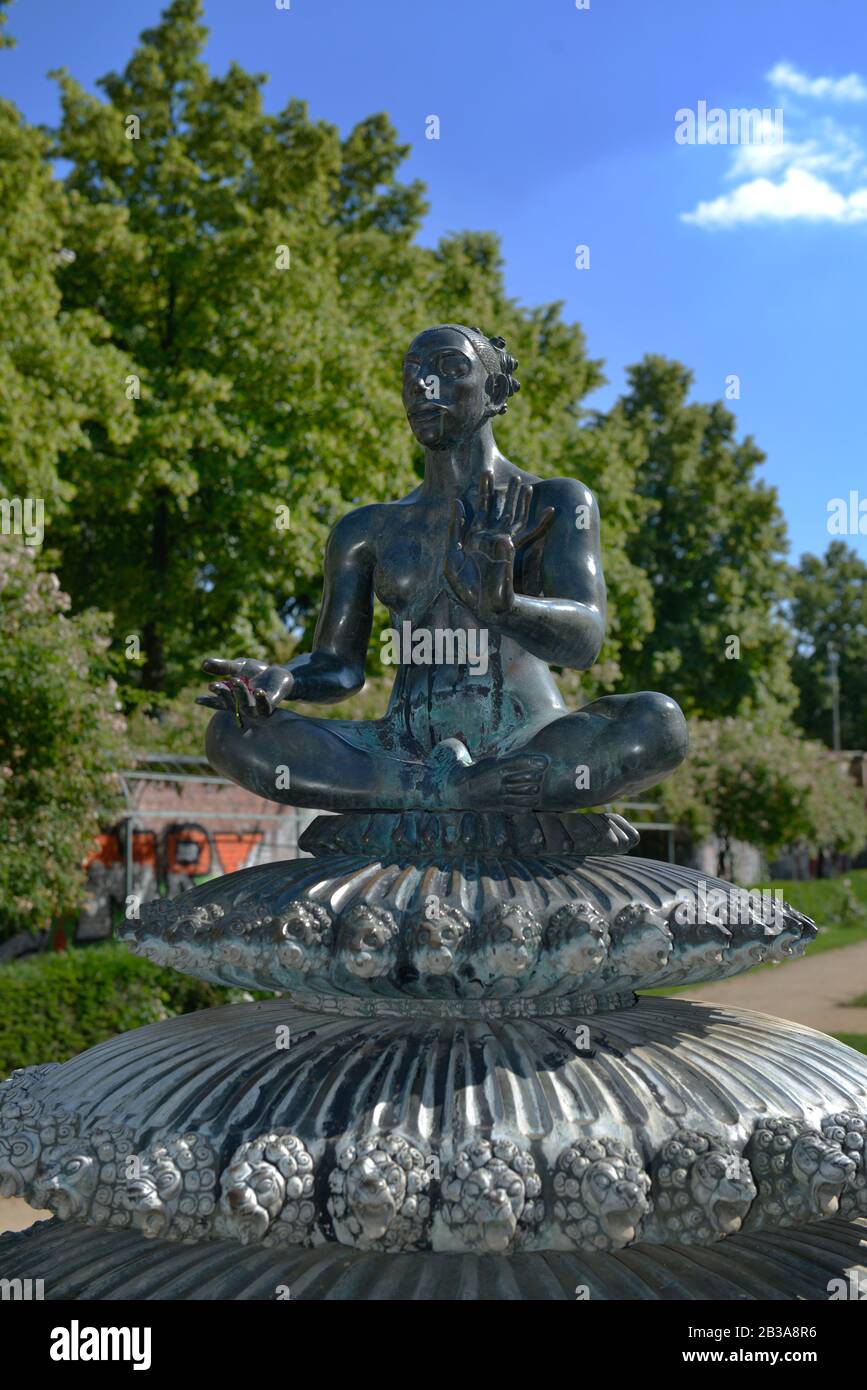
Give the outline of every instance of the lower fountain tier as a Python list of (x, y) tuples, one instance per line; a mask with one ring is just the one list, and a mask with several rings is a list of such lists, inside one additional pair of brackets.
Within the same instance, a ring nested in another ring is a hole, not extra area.
[(620, 1254), (534, 1253), (509, 1256), (412, 1253), (399, 1256), (351, 1251), (332, 1245), (314, 1249), (243, 1247), (222, 1240), (192, 1249), (160, 1240), (146, 1240), (136, 1231), (109, 1231), (51, 1221), (0, 1238), (0, 1264), (7, 1280), (42, 1280), (45, 1300), (263, 1301), (472, 1300), (622, 1301), (769, 1300), (827, 1301), (856, 1299), (867, 1283), (867, 1222), (833, 1219), (796, 1231), (770, 1231), (735, 1235), (712, 1247), (639, 1244)]
[(832, 1038), (765, 1015), (648, 997), (631, 1009), (564, 1020), (347, 1020), (297, 1012), (278, 999), (180, 1016), (115, 1038), (63, 1064), (24, 1069), (0, 1085), (0, 1195), (16, 1195), (77, 1223), (139, 1229), (146, 1236), (191, 1243), (230, 1239), (244, 1243), (312, 1247), (332, 1243), (391, 1254), (414, 1250), (463, 1252), (612, 1251), (636, 1243), (711, 1244), (734, 1232), (803, 1226), (819, 1218), (867, 1216), (867, 1058)]

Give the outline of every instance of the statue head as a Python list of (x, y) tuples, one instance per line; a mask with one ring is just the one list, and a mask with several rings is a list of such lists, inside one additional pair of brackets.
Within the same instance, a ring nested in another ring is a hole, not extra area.
[(64, 1221), (84, 1216), (97, 1187), (99, 1166), (96, 1156), (86, 1141), (73, 1139), (64, 1143), (50, 1146), (44, 1152), (39, 1176), (33, 1185), (33, 1197), (40, 1207), (48, 1208)]
[(469, 939), (471, 925), (462, 911), (448, 904), (438, 903), (434, 911), (424, 913), (415, 924), (412, 930), (410, 952), (412, 963), (421, 975), (443, 976), (454, 973)]
[(482, 979), (511, 979), (531, 973), (538, 959), (541, 942), (541, 925), (530, 911), (516, 903), (506, 902), (500, 904), (484, 917), (475, 939), (476, 951), (474, 963)]
[(430, 1176), (422, 1153), (398, 1134), (378, 1134), (344, 1146), (329, 1179), (330, 1193), (328, 1208), (339, 1229), (339, 1239), (366, 1249), (409, 1249), (425, 1242), (430, 1210), (428, 1191)]
[(449, 1167), (443, 1182), (444, 1218), (463, 1248), (501, 1254), (529, 1235), (543, 1217), (543, 1206), (540, 1200), (541, 1184), (532, 1155), (508, 1141), (477, 1140), (465, 1146)]
[(277, 1130), (241, 1144), (223, 1174), (218, 1223), (221, 1233), (236, 1238), (243, 1244), (259, 1243), (303, 1243), (312, 1227), (315, 1215), (313, 1203), (313, 1160), (302, 1141), (295, 1136)]
[(517, 361), (507, 352), (503, 338), (487, 338), (480, 329), (461, 325), (440, 325), (422, 332), (413, 340), (404, 359), (403, 382), (403, 401), (412, 430), (420, 443), (433, 450), (445, 450), (465, 442), (491, 417), (506, 412), (508, 398), (520, 388), (513, 375)]
[(342, 965), (353, 975), (366, 979), (387, 975), (396, 962), (398, 927), (391, 913), (374, 905), (360, 903), (346, 909), (341, 916), (339, 924), (339, 958)]

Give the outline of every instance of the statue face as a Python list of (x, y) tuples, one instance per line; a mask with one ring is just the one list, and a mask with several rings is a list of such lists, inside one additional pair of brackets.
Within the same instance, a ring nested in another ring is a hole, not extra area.
[(43, 1160), (44, 1170), (34, 1185), (34, 1198), (38, 1204), (51, 1210), (62, 1219), (67, 1220), (84, 1214), (97, 1184), (98, 1168), (93, 1155), (83, 1151), (80, 1144), (58, 1145), (47, 1151)]
[(285, 1193), (285, 1184), (277, 1169), (268, 1162), (251, 1163), (245, 1158), (229, 1166), (221, 1203), (222, 1212), (228, 1226), (243, 1244), (259, 1241), (266, 1234), (270, 1224), (280, 1213)]
[(713, 1150), (696, 1160), (690, 1180), (691, 1189), (699, 1195), (708, 1194), (704, 1203), (717, 1230), (723, 1234), (731, 1234), (739, 1230), (757, 1193), (747, 1162)]
[(490, 969), (496, 974), (508, 977), (518, 976), (532, 967), (538, 954), (538, 940), (532, 926), (517, 912), (505, 912), (490, 928), (485, 952)]
[(483, 1245), (489, 1251), (499, 1253), (505, 1251), (513, 1240), (525, 1202), (525, 1188), (520, 1178), (506, 1169), (504, 1165), (495, 1162), (475, 1171), (465, 1180), (462, 1198), (462, 1203), (473, 1222), (481, 1226), (483, 1233)]
[(443, 450), (462, 442), (476, 431), (486, 418), (489, 402), (486, 390), (488, 372), (463, 334), (451, 329), (426, 331), (418, 336), (410, 346), (404, 361), (403, 382), (403, 403), (413, 432), (420, 443), (433, 450)]
[(346, 968), (351, 973), (365, 979), (386, 974), (391, 966), (394, 953), (394, 945), (392, 933), (388, 925), (375, 917), (372, 913), (362, 908), (352, 918), (344, 933), (342, 958)]
[(796, 1174), (809, 1185), (814, 1209), (823, 1216), (833, 1216), (838, 1210), (840, 1193), (847, 1180), (854, 1172), (854, 1164), (842, 1152), (837, 1145), (828, 1144), (821, 1136), (808, 1133), (796, 1139), (792, 1152), (792, 1163)]
[(420, 974), (444, 975), (449, 973), (455, 968), (457, 955), (467, 935), (468, 924), (452, 913), (442, 911), (431, 919), (426, 916), (418, 922), (413, 933), (411, 951), (413, 964)]
[(405, 1179), (400, 1169), (393, 1163), (377, 1163), (372, 1157), (366, 1156), (355, 1161), (350, 1167), (346, 1176), (346, 1197), (353, 1214), (358, 1221), (366, 1238), (370, 1240), (378, 1239), (384, 1236), (405, 1194)]
[(621, 1165), (611, 1160), (601, 1160), (591, 1165), (582, 1183), (582, 1190), (587, 1207), (597, 1215), (605, 1234), (619, 1244), (625, 1244), (634, 1239), (638, 1223), (644, 1213), (645, 1207), (639, 1187), (625, 1176)]
[(183, 1186), (181, 1173), (172, 1161), (161, 1159), (143, 1171), (140, 1177), (129, 1182), (127, 1186), (127, 1200), (134, 1213), (132, 1223), (146, 1235), (152, 1237), (162, 1235), (169, 1224), (171, 1217), (171, 1210), (180, 1195)]

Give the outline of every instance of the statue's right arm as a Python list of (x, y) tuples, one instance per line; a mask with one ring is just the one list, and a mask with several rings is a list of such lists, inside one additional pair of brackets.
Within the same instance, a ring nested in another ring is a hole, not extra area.
[(323, 596), (312, 651), (294, 658), (287, 666), (292, 675), (292, 685), (286, 696), (294, 700), (329, 704), (346, 698), (363, 688), (365, 663), (372, 628), (374, 551), (372, 536), (375, 506), (366, 506), (348, 514), (332, 530), (326, 548)]

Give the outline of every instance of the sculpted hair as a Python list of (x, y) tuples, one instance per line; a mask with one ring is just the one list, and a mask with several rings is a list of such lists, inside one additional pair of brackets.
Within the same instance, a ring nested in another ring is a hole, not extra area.
[[(489, 373), (489, 377), (503, 375), (507, 383), (507, 399), (520, 391), (520, 384), (514, 374), (518, 365), (517, 360), (508, 352), (504, 338), (500, 336), (487, 337), (479, 327), (456, 324), (442, 324), (432, 331), (436, 332), (441, 329), (450, 329), (460, 333), (466, 338)], [(504, 414), (508, 408), (505, 400), (500, 406), (492, 408), (491, 414)]]

